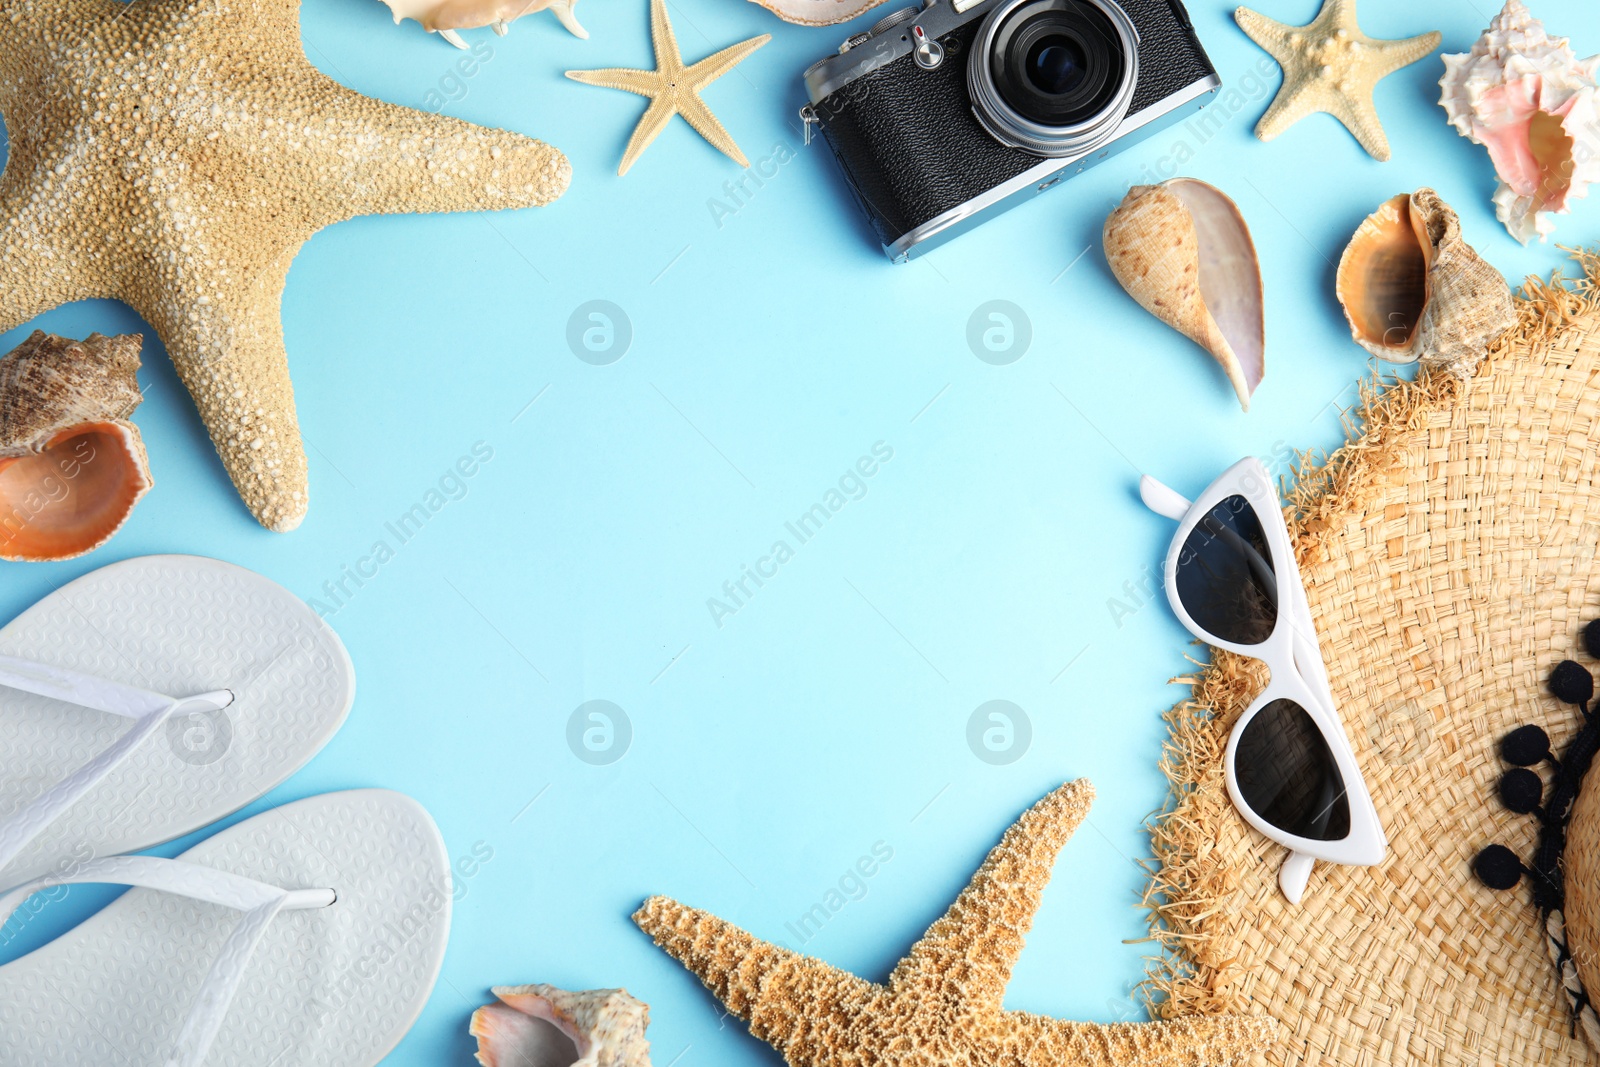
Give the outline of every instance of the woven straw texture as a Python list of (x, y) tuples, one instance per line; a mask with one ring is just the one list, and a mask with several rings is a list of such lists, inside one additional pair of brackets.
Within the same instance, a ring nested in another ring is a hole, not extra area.
[(1160, 1015), (1265, 1010), (1284, 1023), (1285, 1042), (1266, 1055), (1267, 1063), (1377, 1065), (1592, 1064), (1600, 1059), (1575, 1035), (1526, 887), (1499, 895), (1477, 884), (1469, 863), (1491, 841), (1531, 855), (1535, 821), (1506, 811), (1497, 798), (1499, 737), (1523, 722), (1543, 724), (1559, 752), (1577, 727), (1577, 713), (1544, 693), (1544, 679), (1561, 658), (1580, 658), (1579, 631), (1600, 605), (1600, 258), (1579, 255), (1585, 276), (1574, 286), (1530, 280), (1518, 305), (1518, 323), (1467, 383), (1438, 374), (1369, 390), (1348, 443), (1321, 464), (1302, 461), (1286, 509), (1337, 701), (1390, 840), (1390, 856), (1377, 868), (1318, 865), (1303, 904), (1291, 908), (1275, 886), (1284, 851), (1247, 828), (1231, 807), (1223, 783), (1222, 754), (1230, 727), (1266, 680), (1253, 662), (1219, 651), (1191, 683), (1191, 697), (1168, 712), (1172, 733), (1162, 764), (1174, 787), (1171, 802), (1151, 823), (1156, 860), (1146, 902), (1165, 953), (1150, 981)]
[[(1563, 904), (1564, 946), (1570, 955), (1579, 987), (1586, 996), (1590, 990), (1600, 998), (1600, 768), (1598, 764), (1591, 764), (1573, 808), (1567, 834), (1565, 853), (1565, 898)], [(1600, 1015), (1592, 999), (1580, 1017), (1583, 1030), (1591, 1045), (1600, 1050)]]

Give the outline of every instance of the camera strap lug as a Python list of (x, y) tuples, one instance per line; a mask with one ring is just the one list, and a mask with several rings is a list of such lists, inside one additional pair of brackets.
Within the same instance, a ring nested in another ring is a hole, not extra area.
[(808, 104), (799, 108), (799, 115), (803, 123), (803, 146), (809, 146), (813, 139), (813, 127), (820, 128), (822, 123), (813, 106)]

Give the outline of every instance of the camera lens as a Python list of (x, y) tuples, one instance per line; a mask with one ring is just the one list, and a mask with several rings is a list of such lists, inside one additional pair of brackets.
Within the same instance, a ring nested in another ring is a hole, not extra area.
[(1137, 32), (1115, 0), (1009, 0), (990, 13), (981, 27), (968, 68), (969, 90), (978, 119), (999, 141), (1043, 156), (1056, 157), (1087, 153), (1111, 137), (1127, 112), (1137, 75)]
[(1030, 84), (1042, 93), (1050, 95), (1062, 95), (1072, 91), (1081, 85), (1086, 73), (1087, 60), (1079, 44), (1071, 38), (1057, 35), (1042, 39), (1033, 45), (1028, 54), (1025, 71)]
[(1115, 24), (1103, 10), (1087, 0), (1028, 0), (999, 22), (987, 58), (999, 96), (1019, 116), (1039, 126), (1060, 128), (1084, 124), (1103, 114), (1120, 86), (1128, 63)]

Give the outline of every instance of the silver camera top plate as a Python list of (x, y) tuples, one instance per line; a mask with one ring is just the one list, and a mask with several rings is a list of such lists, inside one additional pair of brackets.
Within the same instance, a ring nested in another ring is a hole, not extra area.
[(892, 23), (881, 32), (868, 35), (838, 55), (826, 57), (813, 65), (805, 73), (804, 78), (810, 102), (815, 105), (858, 78), (914, 51), (913, 26), (921, 26), (926, 37), (936, 41), (970, 20), (972, 11), (994, 4), (995, 0), (935, 0), (923, 8), (908, 8), (915, 16)]

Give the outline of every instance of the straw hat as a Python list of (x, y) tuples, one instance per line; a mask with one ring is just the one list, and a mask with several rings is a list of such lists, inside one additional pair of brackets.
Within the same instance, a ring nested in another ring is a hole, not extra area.
[[(1501, 802), (1502, 736), (1527, 722), (1542, 725), (1559, 757), (1582, 727), (1585, 717), (1545, 688), (1552, 667), (1568, 657), (1596, 667), (1579, 640), (1584, 624), (1600, 615), (1600, 257), (1580, 256), (1586, 276), (1575, 288), (1529, 281), (1517, 324), (1468, 383), (1438, 374), (1367, 393), (1359, 431), (1320, 468), (1304, 470), (1289, 491), (1288, 515), (1335, 695), (1390, 841), (1390, 855), (1378, 868), (1318, 866), (1302, 904), (1289, 906), (1275, 884), (1283, 850), (1247, 828), (1227, 800), (1221, 758), (1230, 727), (1265, 681), (1256, 663), (1219, 651), (1193, 683), (1192, 697), (1173, 709), (1163, 767), (1174, 784), (1172, 802), (1151, 823), (1156, 860), (1147, 901), (1166, 953), (1151, 981), (1163, 1016), (1256, 1009), (1282, 1021), (1287, 1040), (1267, 1056), (1268, 1063), (1378, 1065), (1596, 1064), (1600, 1055), (1586, 1043), (1547, 947), (1546, 928), (1528, 886), (1498, 894), (1474, 876), (1474, 857), (1495, 842), (1533, 864), (1538, 823)], [(1565, 867), (1571, 985), (1600, 997), (1600, 776), (1595, 772), (1573, 808)]]
[(1600, 778), (1591, 768), (1573, 810), (1566, 843), (1565, 946), (1571, 956), (1580, 992), (1585, 990), (1583, 1003), (1577, 1009), (1585, 1035), (1591, 1044), (1600, 1050), (1600, 1016), (1587, 996), (1589, 992), (1600, 998)]

